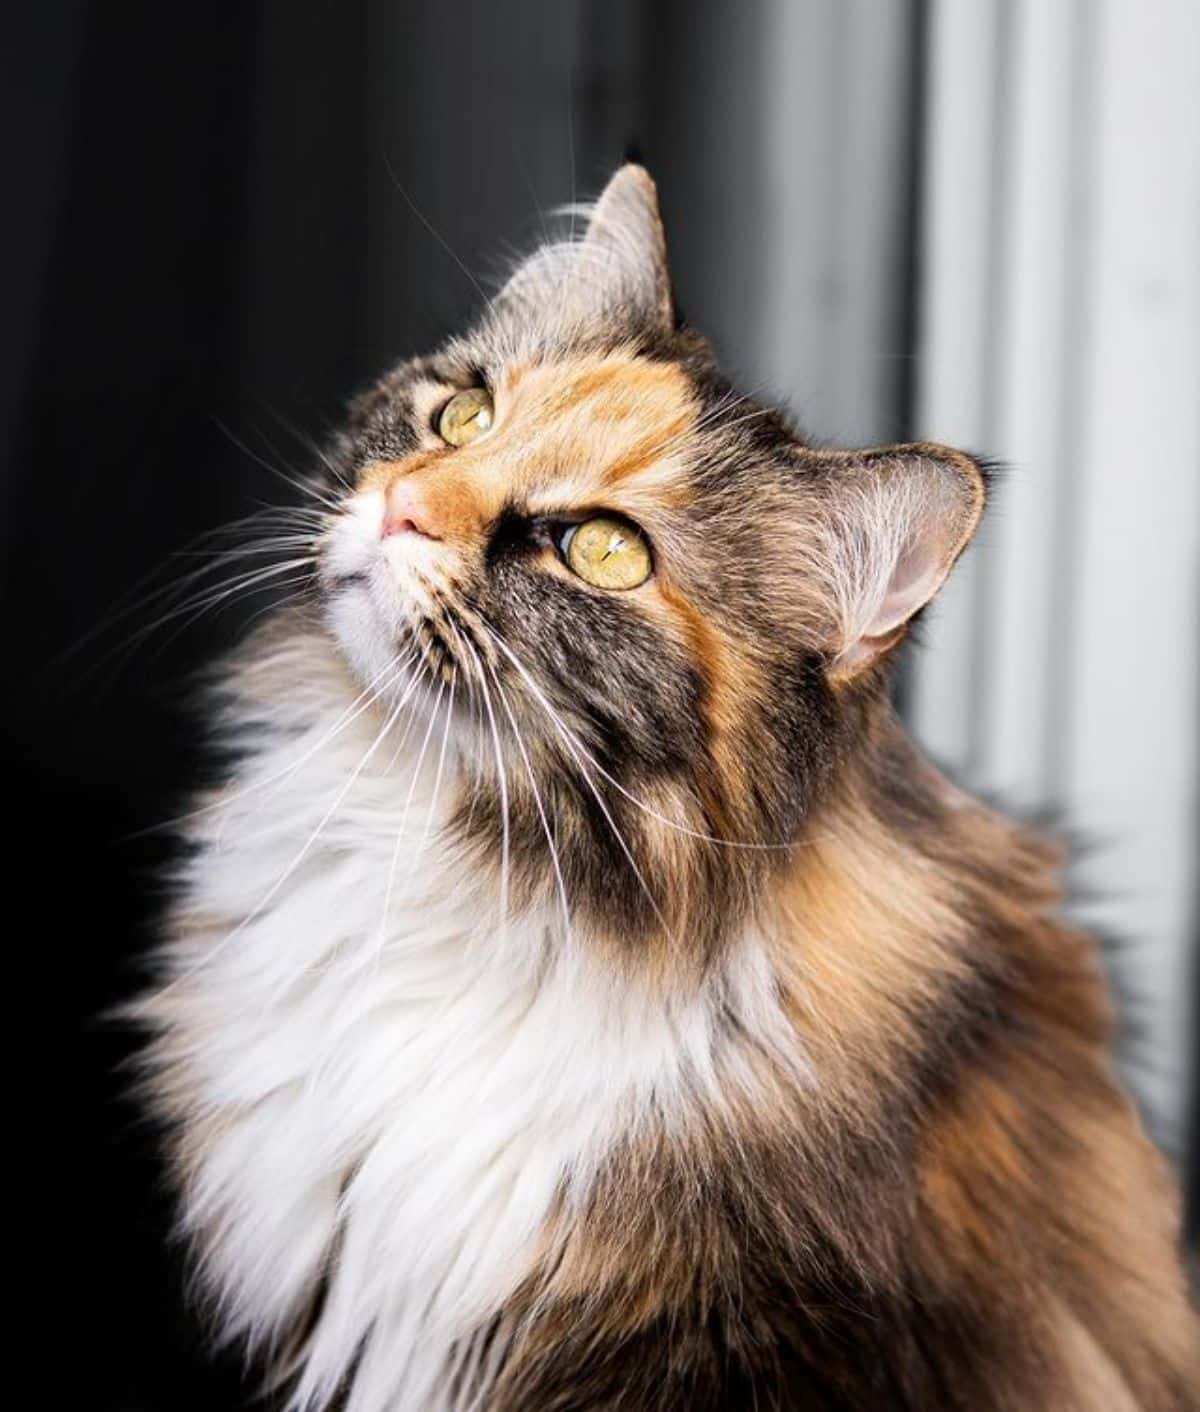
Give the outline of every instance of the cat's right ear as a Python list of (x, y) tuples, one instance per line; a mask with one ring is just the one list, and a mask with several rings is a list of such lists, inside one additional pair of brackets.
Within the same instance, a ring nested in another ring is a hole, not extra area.
[(629, 162), (617, 170), (594, 205), (575, 212), (588, 221), (578, 236), (542, 247), (517, 269), (492, 305), (497, 314), (541, 323), (563, 332), (616, 326), (669, 332), (675, 321), (664, 229), (654, 183), (643, 167)]
[(931, 443), (913, 443), (853, 452), (818, 453), (820, 495), (807, 532), (817, 537), (809, 546), (815, 571), (824, 581), (822, 597), (830, 608), (826, 622), (831, 675), (836, 679), (852, 677), (890, 650), (904, 635), (910, 620), (933, 598), (975, 532), (984, 508), (986, 485), (984, 468), (966, 453)]

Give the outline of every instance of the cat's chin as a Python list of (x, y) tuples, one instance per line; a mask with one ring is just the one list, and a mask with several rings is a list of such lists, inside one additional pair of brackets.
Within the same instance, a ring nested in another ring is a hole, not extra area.
[(374, 601), (373, 584), (366, 576), (337, 585), (326, 596), (324, 617), (326, 629), (338, 653), (350, 669), (362, 702), (374, 697), (381, 712), (396, 723), (411, 722), (397, 733), (418, 749), (427, 736), (448, 731), (462, 743), (476, 743), (482, 724), (462, 687), (468, 672), (451, 654), (443, 638), (420, 613), (382, 614)]
[(384, 682), (426, 677), (435, 682), (448, 671), (446, 645), (430, 641), (426, 625), (434, 602), (431, 587), (437, 568), (430, 555), (433, 546), (414, 535), (382, 535), (383, 499), (377, 492), (353, 495), (320, 547), (320, 573), (328, 628), (363, 684), (374, 688)]
[(419, 618), (379, 612), (370, 580), (365, 574), (361, 579), (347, 579), (336, 584), (326, 594), (324, 610), (325, 625), (340, 654), (349, 665), (362, 690), (377, 695), (381, 701), (397, 699), (422, 686), (438, 687), (440, 665), (419, 647)]

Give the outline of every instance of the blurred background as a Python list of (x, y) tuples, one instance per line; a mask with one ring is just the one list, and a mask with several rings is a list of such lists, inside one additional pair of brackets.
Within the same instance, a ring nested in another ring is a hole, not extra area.
[(788, 404), (814, 436), (850, 444), (922, 436), (961, 444), (1010, 464), (989, 521), (904, 667), (897, 694), (912, 727), (961, 781), (1069, 832), (1080, 846), (1073, 909), (1110, 938), (1128, 1025), (1123, 1060), (1160, 1140), (1196, 1187), (1197, 730), (1200, 650), (1200, 7), (1192, 0), (387, 0), (297, 0), (200, 7), (45, 0), (9, 12), (2, 41), (6, 210), (0, 238), (0, 418), (5, 676), (0, 725), (7, 813), (9, 996), (22, 1048), (8, 1088), (25, 1112), (11, 1127), (21, 1159), (18, 1224), (37, 1244), (23, 1296), (57, 1353), (41, 1370), (52, 1404), (106, 1409), (231, 1409), (249, 1398), (232, 1361), (209, 1361), (186, 1312), (151, 1143), (119, 1096), (129, 1039), (96, 1018), (132, 988), (160, 900), (168, 843), (151, 829), (175, 812), (199, 768), (200, 740), (182, 705), (190, 678), (263, 604), (251, 596), (144, 632), (163, 605), (113, 609), (196, 565), (197, 536), (290, 495), (277, 471), (302, 466), (347, 394), (397, 357), (426, 348), (470, 317), (481, 281), (541, 234), (540, 212), (593, 193), (631, 148), (659, 179), (681, 304), (747, 386)]

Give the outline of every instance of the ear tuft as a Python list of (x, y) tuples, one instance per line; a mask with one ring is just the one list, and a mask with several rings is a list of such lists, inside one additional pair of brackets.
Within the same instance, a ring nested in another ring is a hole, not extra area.
[(853, 453), (833, 453), (828, 482), (832, 542), (823, 558), (832, 572), (838, 638), (833, 659), (834, 676), (852, 676), (892, 647), (904, 634), (908, 622), (933, 598), (973, 535), (985, 504), (985, 472), (966, 454), (934, 444), (916, 443)]

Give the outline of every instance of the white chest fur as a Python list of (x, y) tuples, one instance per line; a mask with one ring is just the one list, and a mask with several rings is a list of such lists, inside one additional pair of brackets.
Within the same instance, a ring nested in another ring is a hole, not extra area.
[[(381, 739), (375, 712), (345, 718), (354, 693), (334, 666), (315, 674), (309, 661), (302, 686), (274, 700), (272, 725), (220, 802), (202, 816), (169, 951), (175, 978), (150, 1006), (165, 1035), (163, 1080), (175, 1093), (194, 1155), (184, 1220), (197, 1233), (203, 1265), (230, 1330), (276, 1345), (326, 1275), (322, 1313), (302, 1354), (296, 1405), (321, 1405), (358, 1361), (349, 1407), (355, 1412), (448, 1407), (447, 1361), (454, 1347), (496, 1312), (527, 1272), (534, 1243), (556, 1196), (583, 1192), (596, 1164), (652, 1095), (661, 1111), (714, 1078), (714, 1008), (701, 997), (674, 1008), (608, 976), (552, 910), (503, 924), (494, 898), (482, 893), (437, 833), (457, 761), (419, 721), (398, 750), (402, 725)], [(747, 961), (737, 985), (747, 1006), (766, 1006), (771, 984), (761, 965)]]

